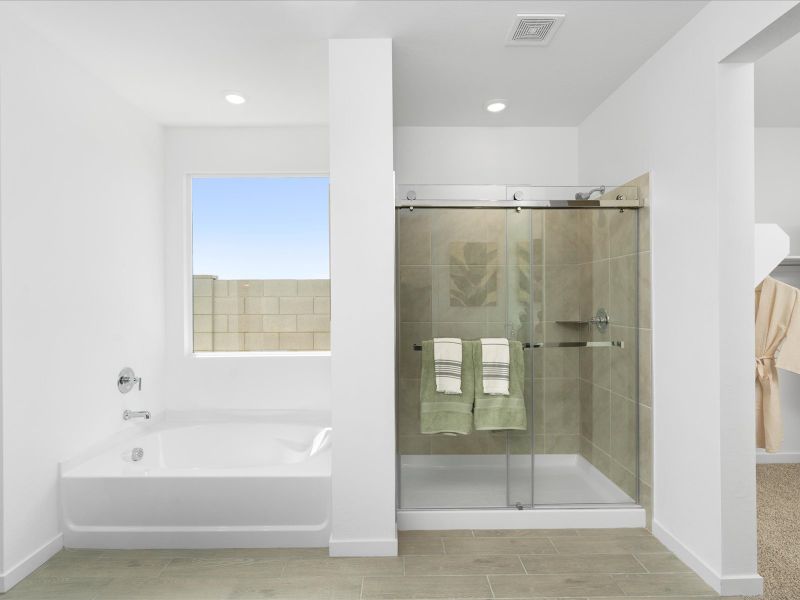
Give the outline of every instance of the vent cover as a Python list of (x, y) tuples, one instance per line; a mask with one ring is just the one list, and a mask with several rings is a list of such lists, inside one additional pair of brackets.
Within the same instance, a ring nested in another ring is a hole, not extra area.
[(566, 15), (561, 14), (517, 14), (507, 37), (507, 45), (545, 45), (549, 44)]

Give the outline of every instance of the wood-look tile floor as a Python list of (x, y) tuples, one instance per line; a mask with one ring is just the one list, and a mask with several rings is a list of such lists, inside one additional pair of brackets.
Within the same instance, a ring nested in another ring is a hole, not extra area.
[(326, 548), (296, 549), (142, 550), (63, 550), (2, 598), (6, 599), (67, 600), (158, 600), (283, 599), (287, 600), (470, 599), (569, 599), (641, 600), (647, 598), (697, 599), (717, 597), (713, 591), (644, 529), (567, 530), (473, 530), (400, 532), (400, 556), (375, 558), (329, 558)]

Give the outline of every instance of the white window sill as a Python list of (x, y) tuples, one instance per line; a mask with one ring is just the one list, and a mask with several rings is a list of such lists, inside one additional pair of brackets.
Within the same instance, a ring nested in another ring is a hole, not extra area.
[(252, 351), (230, 352), (192, 352), (188, 355), (193, 358), (205, 359), (210, 358), (271, 358), (278, 357), (282, 358), (289, 357), (330, 357), (332, 352), (328, 351), (283, 351)]

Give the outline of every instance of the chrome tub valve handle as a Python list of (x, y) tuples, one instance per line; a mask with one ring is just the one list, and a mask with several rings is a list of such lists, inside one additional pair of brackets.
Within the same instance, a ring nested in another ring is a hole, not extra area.
[(142, 388), (142, 378), (136, 376), (133, 370), (129, 367), (125, 367), (119, 373), (117, 381), (117, 386), (119, 391), (124, 394), (129, 392), (137, 384), (140, 392)]

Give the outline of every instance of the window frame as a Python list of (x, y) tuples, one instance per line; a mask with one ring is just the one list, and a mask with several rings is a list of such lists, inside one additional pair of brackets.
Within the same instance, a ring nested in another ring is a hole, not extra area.
[[(193, 265), (193, 217), (192, 182), (196, 179), (229, 178), (234, 179), (252, 178), (263, 179), (298, 178), (320, 178), (324, 177), (328, 179), (328, 227), (330, 232), (331, 199), (330, 188), (330, 173), (317, 171), (280, 171), (278, 172), (186, 172), (183, 183), (184, 188), (182, 214), (184, 219), (183, 228), (183, 255), (181, 263), (183, 274), (183, 356), (199, 359), (231, 358), (318, 357), (331, 355), (331, 350), (305, 350), (299, 351), (281, 350), (259, 351), (205, 351), (195, 352), (194, 348)], [(330, 234), (329, 237), (329, 274), (331, 261), (330, 254)]]

